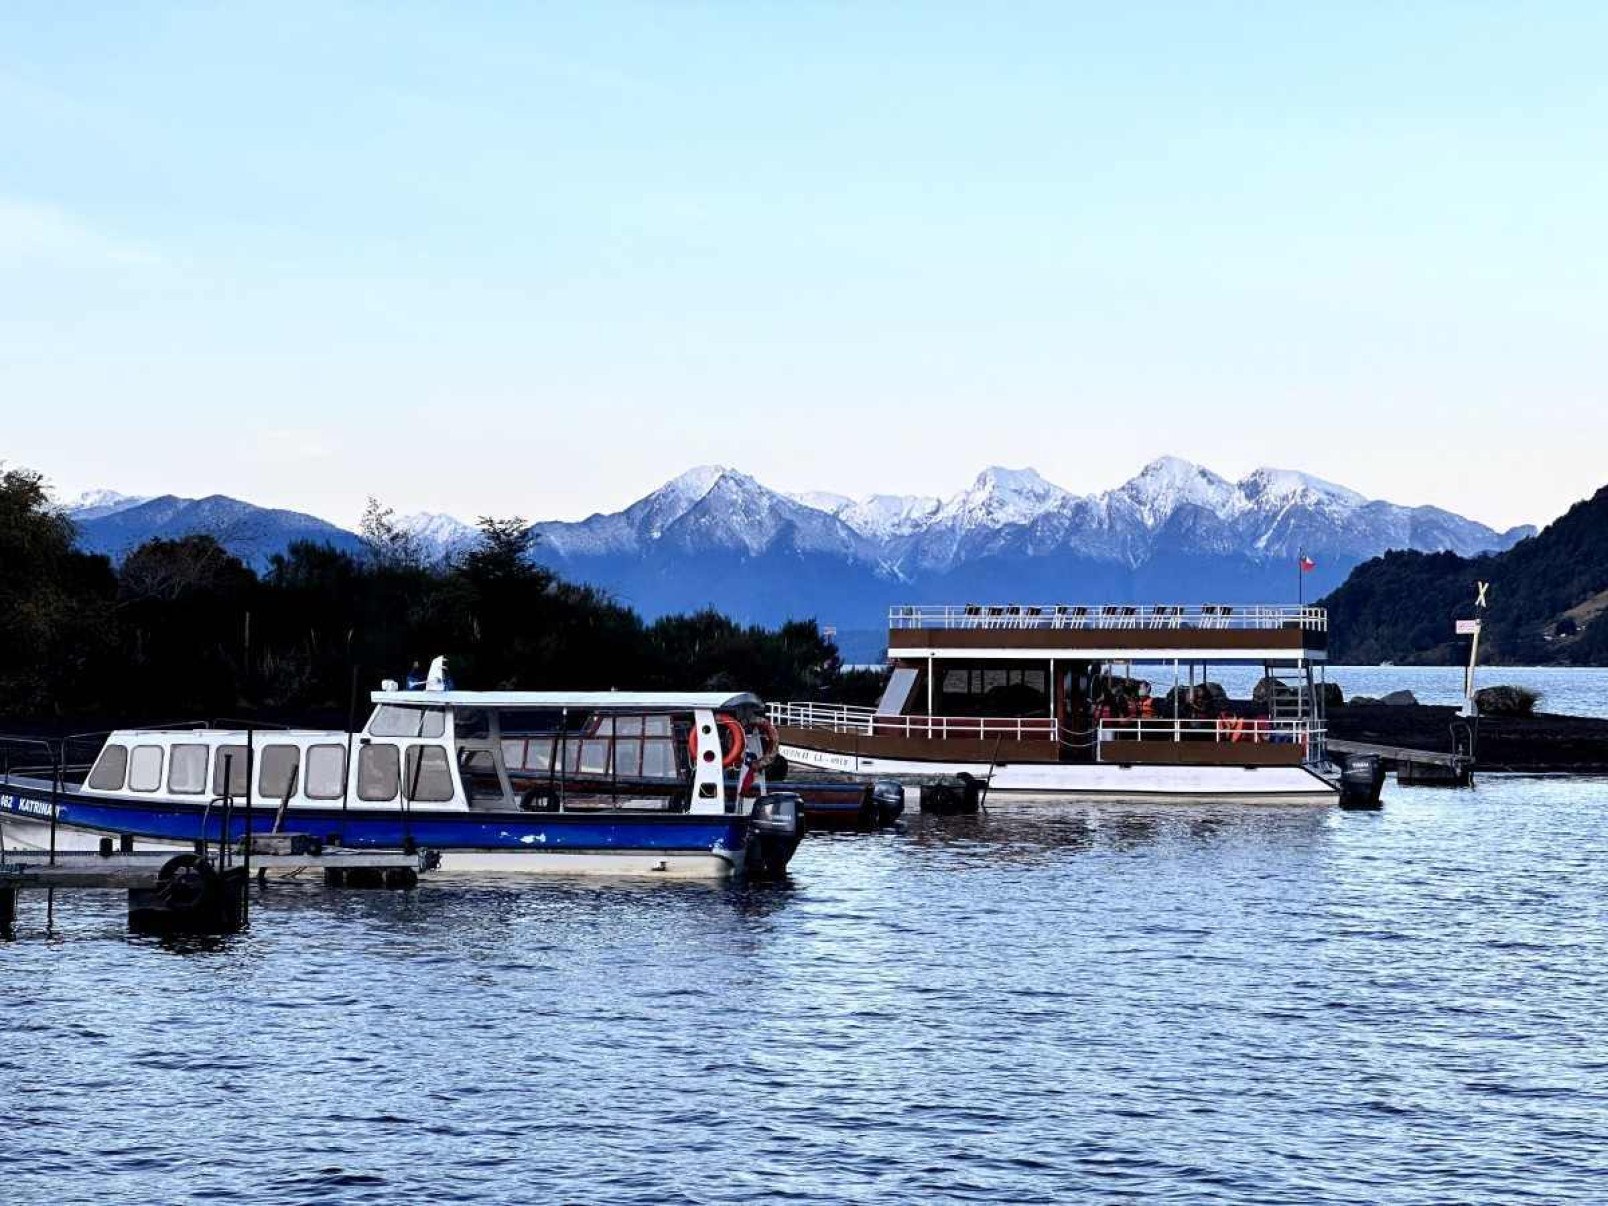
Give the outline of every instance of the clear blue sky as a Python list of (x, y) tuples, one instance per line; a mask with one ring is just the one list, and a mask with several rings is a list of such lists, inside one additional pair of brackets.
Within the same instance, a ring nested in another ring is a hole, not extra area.
[(1496, 524), (1545, 520), (1607, 480), (1608, 7), (1597, 4), (1111, 4), (591, 3), (564, 5), (4, 5), (0, 15), (0, 456), (44, 470), (65, 490), (224, 492), (351, 520), (371, 492), (404, 509), (562, 517), (615, 508), (692, 463), (734, 463), (780, 488), (950, 492), (986, 463), (1031, 464), (1070, 489), (1105, 488), (1165, 451), (1235, 474), (1263, 464), (1306, 469), (1397, 502), (1434, 502)]

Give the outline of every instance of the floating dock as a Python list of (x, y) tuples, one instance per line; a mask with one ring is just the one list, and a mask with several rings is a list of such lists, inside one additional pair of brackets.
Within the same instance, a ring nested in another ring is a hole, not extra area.
[(439, 860), (434, 851), (325, 849), (313, 852), (249, 853), (240, 848), (229, 851), (222, 867), (202, 853), (148, 852), (57, 853), (35, 852), (0, 853), (0, 933), (9, 933), (15, 926), (19, 895), (26, 890), (127, 890), (130, 928), (138, 932), (218, 934), (232, 932), (246, 925), (249, 883), (253, 871), (261, 878), (270, 870), (321, 872), (328, 887), (409, 889), (417, 885), (419, 875), (433, 868)]

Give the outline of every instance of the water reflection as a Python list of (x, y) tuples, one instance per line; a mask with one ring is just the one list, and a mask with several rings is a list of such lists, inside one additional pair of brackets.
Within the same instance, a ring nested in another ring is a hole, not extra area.
[(1608, 1120), (1598, 1036), (1608, 970), (1600, 924), (1608, 883), (1608, 820), (1599, 785), (1485, 781), (1471, 793), (1394, 792), (1378, 816), (1257, 807), (1000, 806), (976, 818), (909, 817), (901, 832), (808, 838), (785, 885), (762, 887), (440, 878), (411, 893), (327, 892), (320, 883), (274, 884), (256, 894), (250, 932), (197, 947), (127, 939), (119, 894), (86, 894), (58, 903), (59, 942), (38, 941), (37, 914), (25, 911), (0, 984), (8, 1025), (0, 1067), (15, 1144), (3, 1156), (7, 1200), (175, 1199), (712, 1202), (877, 1200), (1418, 1201), (1507, 1199), (1518, 1184), (1539, 1202), (1599, 1197)]

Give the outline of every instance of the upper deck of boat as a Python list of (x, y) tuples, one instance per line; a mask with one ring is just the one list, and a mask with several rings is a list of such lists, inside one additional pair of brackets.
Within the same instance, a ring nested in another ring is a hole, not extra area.
[(1061, 656), (1086, 659), (1199, 660), (1324, 660), (1327, 641), (1328, 618), (1324, 608), (1301, 605), (1141, 605), (1113, 604), (971, 605), (913, 605), (893, 607), (889, 615), (889, 656), (894, 660), (938, 658), (996, 659)]

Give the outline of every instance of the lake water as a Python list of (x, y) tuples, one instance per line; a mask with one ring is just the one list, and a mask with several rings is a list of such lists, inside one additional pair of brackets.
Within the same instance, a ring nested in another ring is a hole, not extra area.
[(0, 1150), (0, 1191), (7, 1202), (148, 1201), (398, 1202), (1068, 1201), (1289, 1202), (1603, 1201), (1608, 1198), (1608, 781), (1486, 777), (1471, 791), (1388, 788), (1382, 814), (1250, 808), (999, 807), (981, 819), (911, 818), (901, 832), (807, 839), (785, 887), (438, 881), (409, 894), (327, 893), (317, 885), (271, 884), (246, 934), (209, 945), (170, 946), (127, 936), (117, 894), (64, 895), (47, 935), (43, 899), (24, 897), (17, 941), (0, 946), (0, 1093), (9, 1126)]

